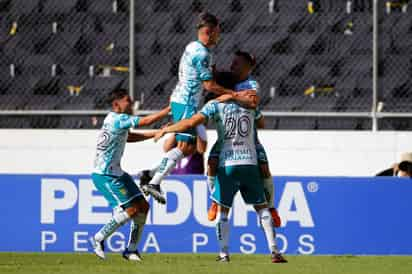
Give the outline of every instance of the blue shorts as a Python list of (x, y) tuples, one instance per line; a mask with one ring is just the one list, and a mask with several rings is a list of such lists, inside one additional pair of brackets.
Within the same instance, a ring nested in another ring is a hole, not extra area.
[(126, 208), (130, 207), (130, 203), (137, 198), (143, 198), (142, 194), (140, 190), (130, 175), (126, 173), (120, 176), (105, 175), (94, 173), (92, 175), (93, 182), (96, 188), (101, 192), (112, 208), (115, 208), (119, 206)]
[(243, 165), (239, 166), (219, 167), (211, 199), (220, 205), (228, 208), (232, 207), (233, 200), (237, 192), (240, 191), (242, 197), (246, 204), (257, 205), (261, 205), (266, 204), (266, 201), (263, 183), (260, 174), (259, 166), (253, 165)]
[[(196, 109), (195, 107), (182, 104), (173, 102), (171, 102), (171, 108), (173, 120), (174, 123), (178, 122), (184, 119), (188, 119), (192, 117), (196, 113)], [(176, 141), (180, 141), (187, 142), (195, 145), (197, 136), (196, 129), (194, 128), (181, 133), (177, 133), (176, 136)]]

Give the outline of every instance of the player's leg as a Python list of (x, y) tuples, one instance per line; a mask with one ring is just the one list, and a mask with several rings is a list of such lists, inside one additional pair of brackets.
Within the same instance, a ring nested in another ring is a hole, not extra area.
[[(129, 239), (128, 244), (126, 249), (123, 253), (123, 258), (134, 261), (140, 261), (141, 257), (137, 249), (138, 244), (140, 240), (146, 220), (148, 211), (150, 206), (143, 196), (144, 195), (138, 195), (129, 202), (122, 205), (122, 209), (123, 207), (131, 218), (130, 227)], [(135, 194), (140, 192), (132, 177), (126, 173), (124, 176), (124, 183), (128, 193), (129, 193), (129, 196), (135, 196)]]
[(105, 258), (104, 251), (104, 241), (109, 237), (120, 227), (126, 223), (140, 210), (127, 205), (131, 204), (135, 199), (142, 198), (142, 194), (135, 183), (133, 181), (133, 185), (128, 181), (130, 176), (127, 173), (119, 177), (96, 174), (91, 175), (96, 187), (103, 195), (109, 203), (110, 206), (114, 209), (112, 218), (90, 239), (94, 251), (97, 256), (103, 259)]
[(275, 207), (274, 199), (275, 200), (274, 193), (275, 195), (273, 180), (272, 175), (269, 169), (268, 158), (265, 149), (259, 142), (256, 147), (257, 151), (259, 166), (263, 182), (265, 194), (269, 209), (271, 213), (274, 223), (274, 227), (281, 227), (281, 220), (279, 215)]
[[(219, 156), (219, 152), (217, 148), (217, 144), (215, 143), (212, 148), (209, 154), (208, 160), (207, 173), (207, 180), (208, 186), (210, 193), (213, 193), (216, 177), (218, 166)], [(212, 203), (208, 211), (208, 220), (213, 222), (216, 218), (218, 209), (218, 206), (216, 202), (212, 200)]]
[[(186, 132), (177, 134), (176, 135), (177, 146), (164, 154), (157, 170), (153, 177), (147, 185), (142, 185), (142, 189), (148, 194), (152, 195), (154, 199), (163, 204), (167, 201), (166, 200), (160, 188), (160, 184), (164, 177), (168, 175), (175, 167), (177, 162), (181, 160), (184, 157), (193, 154), (196, 148), (196, 129), (192, 129)], [(174, 103), (171, 104), (174, 123), (183, 119), (189, 118), (195, 114), (196, 110), (185, 105)]]
[(276, 242), (276, 236), (273, 222), (272, 217), (267, 204), (262, 181), (260, 176), (260, 172), (258, 166), (241, 166), (239, 170), (236, 175), (240, 183), (240, 191), (243, 198), (246, 204), (253, 205), (259, 217), (261, 225), (265, 235), (269, 249), (272, 255), (272, 262), (280, 262), (281, 257), (283, 259), (282, 262), (286, 262), (281, 255), (278, 250)]
[(218, 221), (216, 224), (216, 234), (219, 246), (219, 255), (216, 261), (225, 262), (229, 262), (229, 233), (230, 229), (229, 220), (228, 214), (233, 202), (233, 199), (238, 189), (237, 185), (232, 176), (232, 169), (228, 168), (219, 168), (217, 176), (212, 195), (212, 199), (219, 205), (218, 212)]

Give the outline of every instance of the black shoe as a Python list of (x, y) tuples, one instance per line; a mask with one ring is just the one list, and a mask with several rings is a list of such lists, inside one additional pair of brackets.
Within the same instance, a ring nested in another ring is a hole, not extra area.
[(131, 261), (142, 261), (141, 255), (140, 254), (137, 250), (132, 252), (127, 249), (124, 252), (123, 250), (122, 257), (125, 259)]
[(285, 263), (289, 262), (281, 255), (283, 254), (277, 253), (272, 253), (271, 257), (272, 263)]
[[(140, 185), (141, 187), (150, 184), (148, 183), (152, 180), (152, 176), (150, 176), (150, 171), (148, 170), (144, 170), (140, 172), (139, 176), (140, 181)], [(146, 195), (148, 194), (146, 193), (145, 193)]]
[(219, 255), (216, 259), (217, 262), (226, 262), (226, 263), (230, 262), (230, 257), (228, 255), (222, 256)]
[(142, 188), (143, 192), (148, 194), (152, 196), (155, 200), (161, 204), (166, 204), (166, 199), (163, 195), (160, 185), (148, 184), (147, 185), (143, 185)]

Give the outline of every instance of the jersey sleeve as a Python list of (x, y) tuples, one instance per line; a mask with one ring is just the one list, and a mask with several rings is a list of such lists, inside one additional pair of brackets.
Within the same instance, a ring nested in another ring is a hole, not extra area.
[(115, 122), (115, 127), (119, 129), (123, 129), (136, 128), (138, 127), (140, 119), (141, 118), (137, 116), (133, 116), (126, 114), (122, 114), (118, 116)]
[(218, 102), (214, 100), (213, 100), (211, 101), (210, 101), (205, 105), (203, 107), (199, 112), (207, 118), (207, 120), (214, 119), (218, 113)]
[(205, 81), (213, 79), (213, 73), (211, 69), (210, 62), (211, 62), (210, 57), (211, 56), (207, 53), (203, 52), (198, 54), (193, 58), (193, 64), (197, 71), (199, 75), (199, 77), (201, 81)]

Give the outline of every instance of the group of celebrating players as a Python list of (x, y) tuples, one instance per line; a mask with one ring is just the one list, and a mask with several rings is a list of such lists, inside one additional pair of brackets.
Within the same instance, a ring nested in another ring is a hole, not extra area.
[[(266, 154), (258, 139), (257, 128), (264, 128), (263, 116), (258, 109), (258, 84), (250, 75), (256, 63), (255, 59), (249, 52), (237, 51), (232, 62), (230, 72), (218, 72), (212, 63), (210, 49), (218, 43), (220, 32), (218, 19), (210, 13), (201, 13), (197, 24), (198, 40), (188, 44), (180, 60), (178, 82), (171, 96), (170, 105), (157, 113), (144, 117), (133, 116), (132, 101), (126, 90), (120, 89), (111, 92), (108, 100), (111, 104), (112, 110), (106, 117), (99, 135), (92, 179), (96, 187), (108, 201), (113, 210), (113, 216), (90, 240), (95, 254), (104, 260), (104, 241), (120, 227), (130, 221), (131, 225), (128, 245), (122, 256), (127, 260), (140, 261), (141, 257), (137, 249), (150, 206), (140, 190), (160, 203), (166, 203), (166, 198), (160, 187), (163, 178), (169, 174), (181, 159), (205, 147), (206, 137), (205, 124), (210, 121), (216, 124), (218, 139), (211, 150), (208, 160), (208, 183), (212, 201), (207, 217), (211, 222), (217, 218), (216, 233), (220, 250), (216, 261), (229, 262), (229, 212), (235, 195), (239, 190), (245, 203), (253, 205), (259, 217), (267, 242), (273, 264), (287, 262), (277, 248), (275, 228), (280, 226), (280, 219), (274, 207), (274, 189)], [(129, 174), (121, 169), (120, 164), (126, 142), (137, 142), (153, 138), (157, 141), (167, 133), (175, 133), (176, 146), (165, 153), (160, 163), (150, 170), (145, 170), (140, 173), (140, 189)], [(149, 125), (167, 116), (171, 110), (174, 124), (165, 126), (161, 129), (147, 132), (131, 132), (130, 129)], [(205, 105), (199, 110), (203, 90), (209, 92), (205, 99)]]

